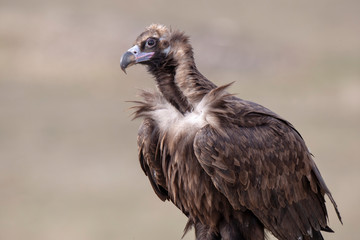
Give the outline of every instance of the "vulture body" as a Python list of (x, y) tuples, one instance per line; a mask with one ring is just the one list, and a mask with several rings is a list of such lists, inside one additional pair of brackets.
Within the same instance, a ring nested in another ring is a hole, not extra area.
[(164, 201), (171, 200), (189, 219), (184, 233), (194, 225), (196, 240), (239, 240), (264, 239), (264, 229), (268, 229), (275, 237), (282, 240), (305, 239), (323, 239), (320, 231), (332, 231), (327, 225), (327, 211), (324, 198), (325, 194), (329, 197), (341, 222), (337, 206), (301, 136), (290, 123), (268, 109), (258, 104), (237, 98), (226, 91), (228, 85), (218, 87), (203, 76), (197, 69), (194, 61), (192, 48), (187, 37), (184, 33), (166, 28), (165, 26), (153, 24), (137, 38), (133, 46), (121, 57), (120, 66), (124, 71), (128, 66), (138, 63), (146, 65), (148, 70), (154, 76), (159, 92), (142, 92), (143, 101), (136, 101), (134, 118), (144, 118), (138, 133), (138, 144), (140, 164), (158, 197)]

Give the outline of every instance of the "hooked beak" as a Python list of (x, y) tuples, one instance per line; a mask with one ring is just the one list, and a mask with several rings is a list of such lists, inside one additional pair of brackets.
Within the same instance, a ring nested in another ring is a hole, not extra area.
[(122, 55), (121, 59), (120, 60), (120, 66), (122, 70), (126, 73), (126, 68), (137, 63), (147, 61), (151, 59), (151, 58), (154, 54), (154, 52), (141, 52), (139, 47), (136, 45), (135, 45)]

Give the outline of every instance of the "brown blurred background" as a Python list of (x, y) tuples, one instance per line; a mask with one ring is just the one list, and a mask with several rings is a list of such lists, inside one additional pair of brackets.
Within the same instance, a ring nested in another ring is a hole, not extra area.
[[(230, 89), (240, 97), (263, 104), (290, 121), (302, 134), (315, 157), (315, 161), (338, 203), (344, 222), (342, 227), (336, 218), (332, 206), (328, 204), (331, 225), (337, 233), (324, 235), (328, 239), (358, 239), (360, 211), (360, 176), (359, 172), (360, 122), (360, 2), (356, 0), (348, 1), (248, 1), (182, 1), (172, 2), (163, 0), (133, 1), (56, 0), (52, 1), (0, 1), (0, 240), (47, 240), (180, 239), (187, 219), (171, 204), (161, 202), (153, 192), (137, 161), (136, 137), (139, 121), (131, 121), (129, 100), (135, 100), (139, 88), (154, 89), (153, 80), (140, 65), (130, 68), (126, 76), (119, 68), (119, 58), (132, 44), (136, 37), (151, 23), (161, 23), (184, 30), (191, 38), (198, 67), (204, 75), (219, 85), (236, 81)], [(194, 239), (193, 231), (184, 238)]]

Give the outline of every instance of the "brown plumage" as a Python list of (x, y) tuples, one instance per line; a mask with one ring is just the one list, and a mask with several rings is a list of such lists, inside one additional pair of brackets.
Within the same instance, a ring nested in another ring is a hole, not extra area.
[(148, 177), (155, 192), (160, 199), (172, 201), (189, 219), (185, 232), (194, 225), (197, 240), (264, 239), (264, 227), (279, 239), (323, 239), (320, 231), (332, 231), (327, 225), (327, 212), (324, 198), (325, 194), (329, 197), (341, 221), (337, 206), (301, 136), (290, 123), (261, 105), (240, 99), (226, 92), (228, 85), (218, 87), (203, 76), (197, 69), (194, 61), (192, 49), (187, 37), (181, 32), (169, 29), (161, 25), (152, 25), (136, 39), (134, 46), (123, 55), (120, 64), (124, 72), (127, 66), (138, 63), (146, 65), (149, 72), (154, 76), (159, 92), (142, 92), (143, 101), (136, 101), (134, 118), (144, 118), (138, 134), (139, 159), (142, 168)]

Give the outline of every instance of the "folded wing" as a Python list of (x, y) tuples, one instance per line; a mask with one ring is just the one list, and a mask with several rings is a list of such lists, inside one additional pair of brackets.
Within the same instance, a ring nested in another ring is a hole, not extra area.
[(238, 117), (241, 121), (234, 120), (224, 121), (220, 130), (208, 125), (197, 133), (194, 142), (194, 148), (196, 156), (201, 165), (212, 180), (217, 189), (225, 195), (236, 210), (245, 207), (253, 212), (264, 225), (268, 229), (277, 237), (283, 239), (297, 239), (301, 236), (312, 236), (322, 230), (332, 231), (327, 225), (327, 213), (324, 201), (324, 193), (330, 194), (320, 174), (317, 169), (303, 140), (296, 130), (288, 123), (276, 116), (272, 116), (266, 109), (261, 112), (249, 111)]

